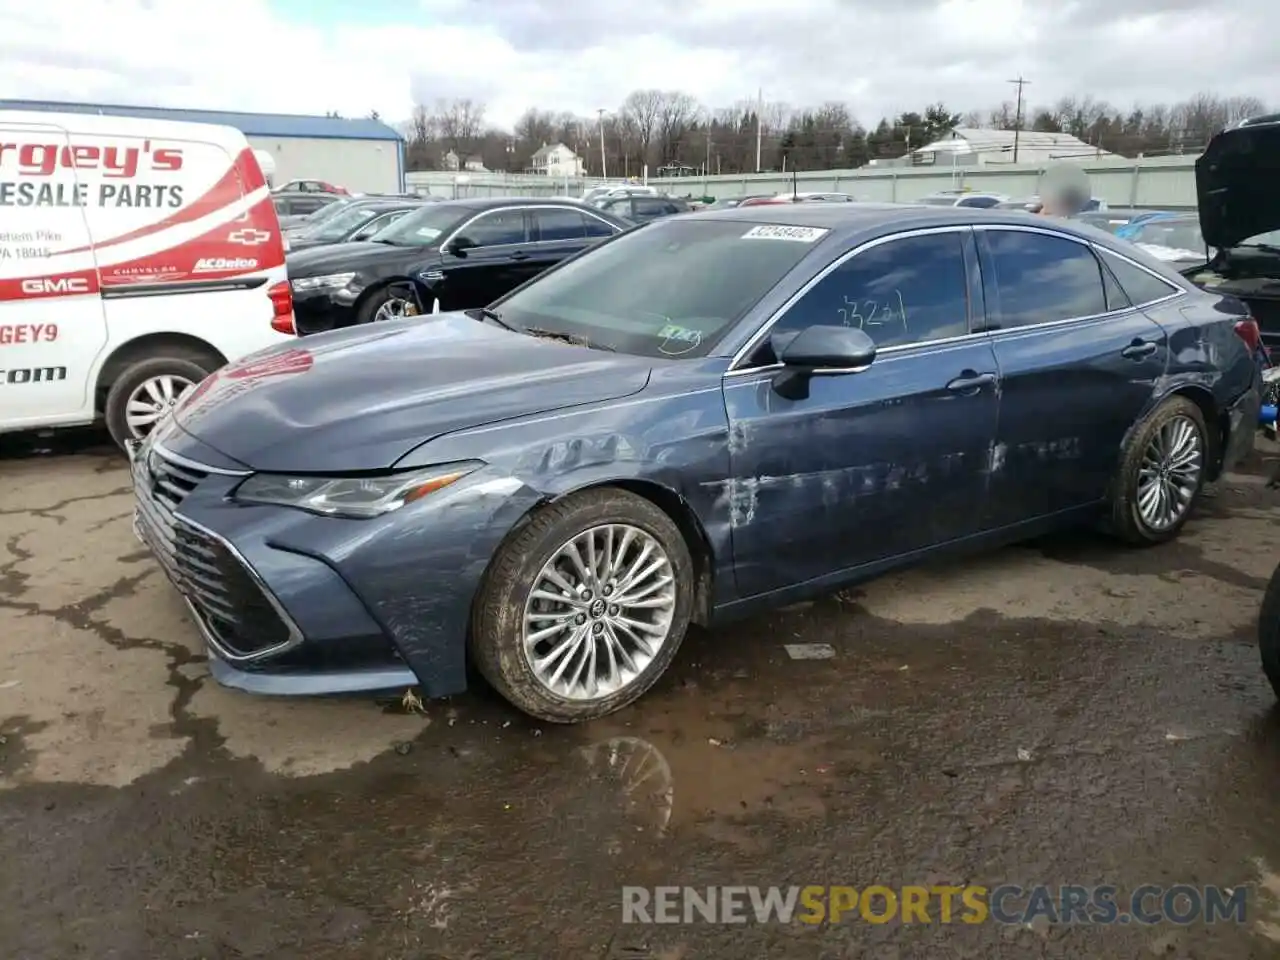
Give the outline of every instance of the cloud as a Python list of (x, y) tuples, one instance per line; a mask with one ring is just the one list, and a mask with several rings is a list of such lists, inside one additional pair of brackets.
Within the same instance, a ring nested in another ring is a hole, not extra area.
[(225, 0), (214, 8), (180, 0), (0, 0), (0, 88), (20, 97), (147, 103), (206, 108), (359, 115), (375, 109), (385, 118), (408, 117), (413, 102), (467, 96), (487, 103), (489, 120), (508, 125), (528, 106), (587, 114), (617, 105), (635, 88), (682, 89), (710, 106), (726, 106), (756, 96), (797, 105), (843, 100), (863, 122), (940, 100), (956, 111), (986, 108), (1013, 96), (1010, 79), (1023, 74), (1033, 105), (1086, 94), (1122, 105), (1177, 101), (1201, 92), (1265, 95), (1280, 86), (1280, 66), (1267, 48), (1280, 23), (1280, 8), (1260, 0), (1123, 0), (1069, 0), (1052, 4), (1027, 0), (831, 0), (655, 0), (624, 8), (598, 0), (393, 0), (273, 7), (270, 0)]

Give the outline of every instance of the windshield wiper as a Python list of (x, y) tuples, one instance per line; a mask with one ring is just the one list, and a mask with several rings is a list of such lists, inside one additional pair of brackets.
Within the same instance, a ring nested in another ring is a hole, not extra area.
[(1242, 243), (1237, 246), (1251, 249), (1255, 249), (1270, 253), (1280, 254), (1280, 246), (1262, 243)]
[(503, 319), (500, 314), (489, 308), (475, 308), (463, 311), (468, 315), (476, 319), (488, 320), (508, 330), (517, 331), (515, 327)]

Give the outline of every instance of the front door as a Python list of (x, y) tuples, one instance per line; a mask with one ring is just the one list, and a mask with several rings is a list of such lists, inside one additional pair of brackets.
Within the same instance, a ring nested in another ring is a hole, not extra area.
[[(970, 301), (977, 269), (968, 228), (948, 228), (893, 238), (860, 251), (821, 279), (778, 320), (765, 344), (723, 382), (730, 430), (731, 475), (724, 492), (731, 516), (734, 556), (741, 595), (752, 596), (906, 554), (975, 533), (985, 498), (988, 455), (996, 430), (1000, 392), (990, 339), (970, 332)], [(881, 352), (863, 372), (812, 378), (807, 399), (785, 400), (770, 384), (777, 371), (773, 345), (805, 328), (816, 324), (860, 326), (877, 342)]]
[(1117, 468), (1125, 434), (1147, 408), (1170, 357), (1166, 331), (1130, 303), (1088, 245), (1061, 234), (1030, 229), (986, 228), (976, 231), (984, 281), (987, 320), (1002, 380), (1003, 392), (995, 461), (984, 526), (993, 529), (1101, 501)]
[(466, 247), (444, 253), (441, 259), (442, 278), (436, 286), (441, 311), (468, 309), (485, 306), (522, 283), (531, 274), (527, 262), (529, 241), (526, 218), (522, 208), (504, 208), (479, 215), (461, 228), (453, 239), (465, 239)]
[[(53, 162), (81, 146), (96, 150), (101, 144), (80, 144), (74, 148), (66, 129), (44, 122), (9, 128), (0, 124), (0, 183), (13, 187), (14, 205), (0, 207), (0, 332), (0, 425), (8, 429), (82, 419), (92, 411), (91, 369), (107, 343), (107, 327), (94, 248), (85, 210), (101, 210), (97, 184), (83, 182), (72, 164)], [(22, 204), (21, 197), (33, 198), (34, 202)]]

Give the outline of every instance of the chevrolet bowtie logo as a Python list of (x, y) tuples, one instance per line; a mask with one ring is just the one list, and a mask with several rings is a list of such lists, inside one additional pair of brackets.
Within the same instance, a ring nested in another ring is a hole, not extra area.
[(227, 240), (229, 242), (248, 246), (257, 245), (267, 242), (270, 238), (270, 232), (250, 228), (246, 228), (234, 232), (228, 235)]

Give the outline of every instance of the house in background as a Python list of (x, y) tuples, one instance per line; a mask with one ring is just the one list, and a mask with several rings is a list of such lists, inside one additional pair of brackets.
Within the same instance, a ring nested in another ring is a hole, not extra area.
[(470, 155), (463, 159), (453, 150), (449, 150), (442, 156), (444, 170), (456, 172), (461, 171), (480, 173), (490, 172), (485, 166), (482, 159), (479, 155)]
[(572, 150), (563, 144), (558, 142), (549, 145), (545, 144), (533, 154), (530, 165), (525, 172), (561, 178), (581, 178), (584, 174), (583, 160)]
[[(909, 157), (912, 165), (940, 166), (1009, 164), (1014, 162), (1015, 130), (957, 128), (947, 137), (913, 150)], [(1111, 158), (1117, 155), (1087, 143), (1069, 134), (1023, 130), (1017, 133), (1017, 163), (1041, 163), (1071, 159), (1088, 160)]]

